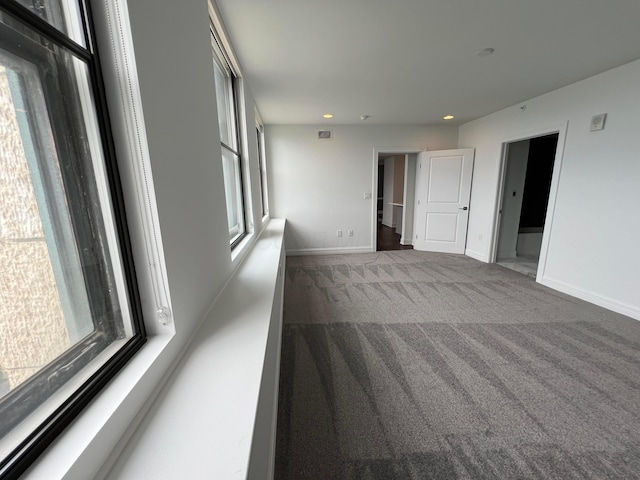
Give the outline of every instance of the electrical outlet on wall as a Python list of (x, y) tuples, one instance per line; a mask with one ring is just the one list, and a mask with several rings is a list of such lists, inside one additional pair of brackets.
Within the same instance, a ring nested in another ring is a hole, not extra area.
[(354, 235), (354, 231), (351, 229), (349, 229), (348, 232), (348, 236), (352, 237)]
[(342, 230), (337, 230), (337, 237), (342, 237)]

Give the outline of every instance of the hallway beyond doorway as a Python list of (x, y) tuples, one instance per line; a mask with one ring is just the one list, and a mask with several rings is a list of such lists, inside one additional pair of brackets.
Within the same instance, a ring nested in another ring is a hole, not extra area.
[(384, 225), (379, 220), (378, 224), (377, 239), (377, 251), (401, 250), (406, 249), (413, 249), (413, 245), (404, 245), (400, 244), (401, 235), (396, 232), (395, 228)]

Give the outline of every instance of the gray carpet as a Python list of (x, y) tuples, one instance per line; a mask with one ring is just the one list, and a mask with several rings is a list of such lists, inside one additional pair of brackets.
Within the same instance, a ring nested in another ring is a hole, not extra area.
[(531, 278), (495, 265), (484, 264), (464, 256), (404, 251), (360, 255), (287, 258), (287, 267), (276, 458), (276, 479), (640, 479), (640, 323), (538, 285)]

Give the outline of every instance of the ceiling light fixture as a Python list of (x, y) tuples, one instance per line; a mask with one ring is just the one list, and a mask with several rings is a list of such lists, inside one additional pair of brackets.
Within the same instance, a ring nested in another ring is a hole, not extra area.
[(362, 115), (361, 114), (360, 119), (363, 121), (368, 120), (366, 119), (370, 118), (370, 115)]
[(492, 48), (485, 48), (476, 52), (476, 54), (478, 57), (482, 57), (490, 55), (494, 53), (496, 49)]
[(447, 115), (442, 118), (445, 120), (450, 120), (454, 118), (454, 116), (452, 115)]
[(329, 113), (327, 113), (323, 115), (324, 118), (329, 119), (333, 118), (334, 115)]

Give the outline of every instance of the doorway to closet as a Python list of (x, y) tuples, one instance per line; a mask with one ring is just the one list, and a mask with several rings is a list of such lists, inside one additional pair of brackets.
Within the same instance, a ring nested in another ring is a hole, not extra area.
[(508, 143), (506, 147), (505, 161), (499, 213), (499, 223), (497, 245), (495, 255), (496, 263), (511, 269), (533, 277), (537, 276), (544, 231), (558, 143), (559, 133), (546, 135)]

